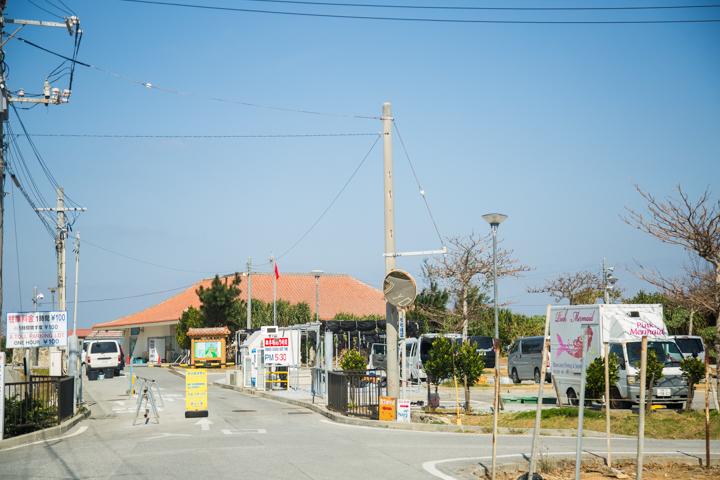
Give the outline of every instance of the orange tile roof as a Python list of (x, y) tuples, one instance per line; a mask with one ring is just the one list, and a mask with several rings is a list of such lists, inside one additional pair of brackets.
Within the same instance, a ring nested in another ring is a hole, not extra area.
[[(84, 338), (88, 336), (92, 333), (92, 329), (90, 328), (78, 328), (77, 331), (78, 338)], [(68, 331), (68, 337), (72, 336), (74, 330), (70, 329)]]
[[(324, 274), (319, 277), (320, 319), (331, 319), (338, 313), (349, 313), (359, 316), (385, 314), (385, 304), (382, 291), (368, 285), (348, 275), (342, 274)], [(200, 286), (209, 287), (212, 279), (205, 279), (180, 293), (160, 303), (133, 314), (111, 321), (93, 325), (94, 330), (128, 326), (137, 326), (177, 321), (184, 310), (191, 306), (199, 308), (200, 303), (195, 291)], [(315, 313), (315, 278), (312, 273), (298, 274), (285, 274), (281, 273), (277, 283), (277, 298), (293, 304), (304, 302), (309, 305), (314, 319)], [(273, 299), (273, 275), (269, 273), (252, 274), (252, 298), (271, 303)], [(240, 285), (243, 300), (247, 298), (247, 280), (244, 276)]]

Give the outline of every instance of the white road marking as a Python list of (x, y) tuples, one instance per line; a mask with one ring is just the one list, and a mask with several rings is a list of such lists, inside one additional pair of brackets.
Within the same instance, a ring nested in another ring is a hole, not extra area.
[[(491, 460), (491, 456), (484, 456), (482, 457), (464, 457), (444, 459), (424, 462), (421, 466), (425, 471), (434, 476), (443, 480), (458, 480), (457, 478), (442, 472), (437, 467), (438, 464), (471, 461)], [(673, 455), (677, 456), (681, 454), (704, 455), (705, 452), (697, 452), (691, 451), (677, 450), (668, 452), (650, 451), (645, 451), (646, 455)], [(514, 454), (496, 455), (497, 459), (519, 458), (526, 462), (525, 457), (530, 455), (523, 453), (518, 454)], [(569, 451), (567, 452), (554, 452), (544, 453), (545, 456), (571, 456), (575, 455), (576, 451)], [(613, 451), (613, 455), (636, 455), (637, 451)], [(584, 455), (590, 455), (590, 449), (583, 449)], [(604, 452), (594, 452), (601, 455)]]
[(161, 433), (161, 434), (143, 439), (139, 440), (142, 441), (146, 441), (158, 439), (161, 439), (169, 437), (186, 437), (191, 436), (191, 434), (187, 434), (167, 433)]
[(33, 445), (41, 444), (53, 441), (61, 440), (73, 437), (81, 434), (85, 432), (88, 428), (87, 426), (80, 426), (75, 432), (62, 436), (49, 439), (46, 439), (34, 442), (16, 446), (5, 449), (0, 450), (0, 453), (25, 447)]
[(210, 430), (210, 426), (213, 422), (206, 418), (202, 418), (195, 423), (195, 425), (200, 425), (202, 431), (208, 431)]
[(230, 435), (255, 434), (265, 434), (267, 433), (266, 429), (246, 429), (238, 430), (224, 429), (223, 428), (222, 433), (226, 435)]

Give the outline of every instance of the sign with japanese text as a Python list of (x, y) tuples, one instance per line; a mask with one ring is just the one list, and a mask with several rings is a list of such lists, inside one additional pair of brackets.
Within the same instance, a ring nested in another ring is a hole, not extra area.
[(411, 404), (410, 400), (402, 399), (397, 400), (397, 411), (396, 409), (397, 422), (402, 423), (411, 423)]
[(290, 357), (289, 353), (290, 347), (290, 339), (286, 337), (267, 337), (263, 339), (264, 354), (263, 352), (263, 361), (265, 365), (273, 365), (286, 366), (290, 365)]
[(67, 312), (62, 311), (46, 312), (7, 313), (7, 348), (24, 348), (55, 347), (67, 345)]
[(185, 401), (185, 408), (187, 412), (207, 411), (208, 406), (207, 401), (207, 370), (203, 369), (187, 369), (185, 377), (186, 382)]
[(396, 421), (396, 398), (392, 397), (381, 396), (379, 399), (379, 420), (384, 421)]

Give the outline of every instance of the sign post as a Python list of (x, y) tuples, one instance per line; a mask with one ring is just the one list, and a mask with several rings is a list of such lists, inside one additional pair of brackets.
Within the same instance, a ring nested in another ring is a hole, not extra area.
[(4, 432), (4, 385), (5, 383), (4, 379), (5, 359), (5, 352), (0, 352), (0, 440), (4, 439), (3, 438)]
[(208, 417), (207, 386), (207, 369), (187, 369), (185, 377), (186, 382), (185, 403), (185, 418)]

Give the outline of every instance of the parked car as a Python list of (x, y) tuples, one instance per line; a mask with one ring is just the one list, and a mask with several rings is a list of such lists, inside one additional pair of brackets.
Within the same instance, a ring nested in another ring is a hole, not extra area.
[(484, 364), (485, 368), (495, 368), (495, 357), (493, 345), (493, 338), (489, 336), (471, 336), (467, 339), (476, 346), (477, 351), (483, 355)]
[(704, 362), (705, 358), (705, 347), (702, 338), (698, 336), (682, 335), (677, 335), (669, 337), (673, 339), (685, 358), (694, 357), (699, 359)]
[[(534, 337), (525, 337), (519, 338), (512, 343), (508, 352), (508, 371), (513, 382), (517, 384), (524, 380), (533, 380), (537, 383), (540, 383), (543, 341), (543, 336), (536, 336)], [(545, 381), (549, 381), (549, 375), (547, 372)]]
[(102, 370), (105, 376), (112, 378), (115, 374), (119, 374), (124, 367), (124, 357), (121, 345), (117, 340), (99, 340), (89, 342), (86, 349), (85, 363), (86, 373), (89, 380), (93, 380), (97, 378), (97, 374)]

